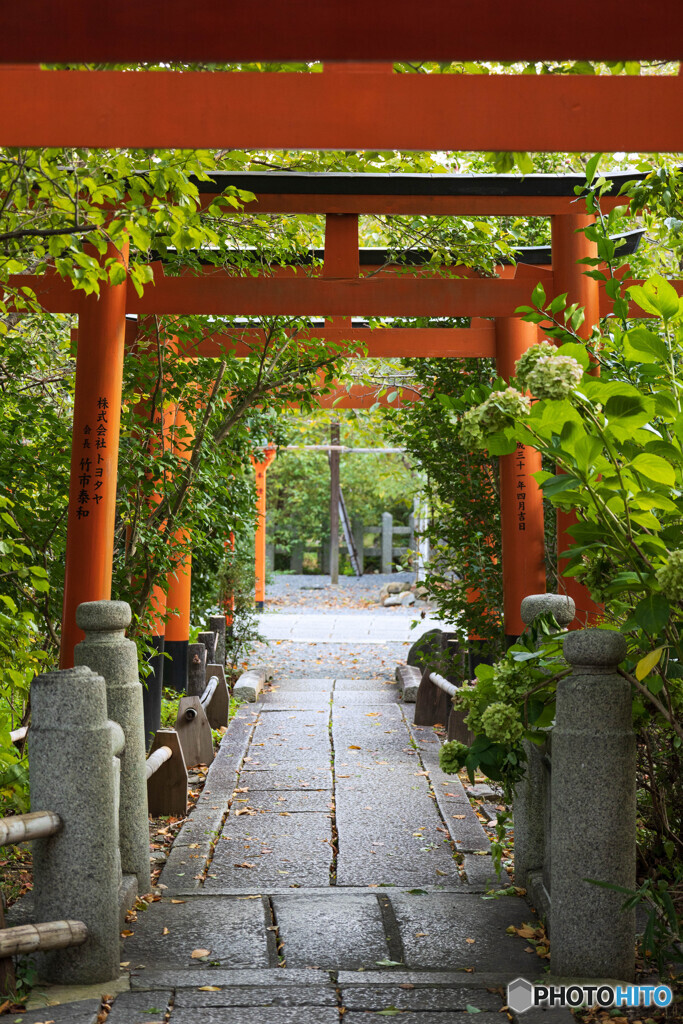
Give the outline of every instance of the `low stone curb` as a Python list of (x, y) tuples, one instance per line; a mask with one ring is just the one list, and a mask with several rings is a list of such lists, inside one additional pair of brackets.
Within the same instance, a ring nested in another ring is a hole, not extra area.
[(233, 699), (248, 702), (255, 702), (265, 683), (266, 674), (263, 669), (249, 669), (240, 676), (235, 684), (233, 691)]
[(417, 691), (421, 681), (422, 674), (420, 669), (414, 666), (408, 665), (398, 665), (396, 669), (396, 681), (405, 703), (416, 703)]

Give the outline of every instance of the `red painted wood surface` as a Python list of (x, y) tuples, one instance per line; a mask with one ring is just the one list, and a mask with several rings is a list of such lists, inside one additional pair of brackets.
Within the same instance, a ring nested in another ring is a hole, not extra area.
[[(587, 276), (584, 271), (591, 268), (578, 262), (585, 258), (597, 258), (597, 245), (588, 239), (581, 229), (586, 228), (593, 222), (593, 218), (579, 214), (571, 216), (561, 216), (552, 218), (552, 251), (556, 285), (558, 293), (567, 293), (569, 305), (577, 301), (585, 310), (585, 318), (577, 333), (584, 338), (590, 337), (593, 327), (611, 308), (611, 303), (600, 289), (598, 282)], [(558, 591), (572, 597), (576, 606), (576, 618), (569, 628), (575, 629), (593, 625), (599, 620), (604, 612), (604, 607), (592, 601), (588, 589), (573, 577), (563, 577), (562, 573), (569, 560), (558, 558)], [(575, 542), (568, 530), (577, 522), (576, 511), (567, 512), (557, 509), (557, 549), (558, 555)]]
[(683, 148), (679, 116), (681, 85), (678, 77), (437, 75), (364, 73), (340, 75), (258, 73), (51, 71), (18, 68), (0, 70), (0, 144), (8, 146), (61, 146), (126, 148), (451, 150), (610, 151), (675, 152)]
[(25, 0), (20, 4), (4, 4), (0, 60), (15, 62), (94, 62), (127, 63), (169, 60), (192, 62), (296, 61), (495, 60), (548, 60), (572, 58), (618, 60), (633, 58), (678, 59), (683, 50), (683, 32), (679, 0), (658, 0), (655, 5), (629, 0), (574, 0), (570, 10), (561, 4), (538, 0), (517, 0), (514, 4), (493, 0), (421, 0), (418, 6), (413, 0), (252, 0), (248, 3), (204, 0), (200, 8), (191, 0), (146, 0), (108, 5), (106, 19), (92, 0), (69, 0), (69, 4), (47, 4), (42, 0)]
[[(515, 453), (499, 458), (501, 516), (504, 623), (506, 636), (519, 636), (525, 629), (520, 613), (521, 600), (531, 594), (546, 592), (543, 495), (532, 475), (542, 469), (540, 453), (528, 446), (519, 445)], [(496, 320), (497, 372), (508, 381), (515, 373), (515, 363), (527, 349), (538, 341), (538, 330), (536, 326), (514, 318)]]
[[(273, 277), (251, 278), (229, 275), (219, 270), (200, 276), (164, 277), (158, 264), (154, 268), (154, 285), (147, 286), (141, 298), (130, 285), (127, 292), (126, 311), (135, 314), (260, 315), (335, 316), (388, 316), (411, 317), (467, 316), (484, 317), (512, 316), (518, 306), (528, 304), (535, 284), (542, 280), (548, 298), (567, 289), (554, 285), (552, 274), (540, 267), (517, 268), (516, 278), (450, 278), (387, 274), (355, 279), (325, 279), (318, 277)], [(32, 288), (40, 302), (48, 312), (79, 313), (84, 295), (55, 274), (14, 276), (9, 279), (9, 286)], [(599, 306), (601, 317), (611, 312), (612, 303), (600, 287)], [(647, 316), (636, 304), (630, 303), (629, 317)], [(669, 281), (683, 297), (683, 279)]]
[[(102, 284), (99, 298), (91, 296), (83, 302), (80, 311), (80, 334), (77, 354), (69, 496), (60, 660), (60, 668), (73, 667), (74, 647), (85, 635), (76, 625), (76, 609), (82, 602), (111, 599), (111, 589), (123, 366), (125, 343), (126, 285), (111, 286)], [(117, 251), (109, 249), (108, 256), (118, 255)]]
[[(495, 338), (493, 321), (475, 319), (471, 328), (387, 328), (377, 329), (353, 327), (340, 328), (326, 327), (296, 332), (297, 342), (304, 342), (311, 338), (322, 339), (330, 344), (344, 345), (344, 354), (351, 356), (365, 354), (369, 357), (399, 358), (422, 357), (438, 358), (493, 357), (495, 353)], [(198, 341), (189, 342), (180, 348), (181, 353), (189, 357), (204, 356), (220, 357), (226, 351), (238, 357), (246, 356), (263, 345), (266, 333), (258, 328), (248, 329), (235, 328), (234, 332), (211, 334)]]
[[(244, 209), (248, 213), (312, 213), (316, 214), (343, 213), (398, 215), (452, 216), (463, 215), (492, 216), (550, 216), (554, 214), (569, 214), (576, 210), (576, 196), (502, 196), (376, 195), (353, 195), (339, 194), (321, 195), (272, 193), (258, 190), (256, 202), (246, 203)], [(605, 196), (600, 200), (603, 212), (625, 204), (624, 197)], [(205, 208), (216, 196), (201, 194), (199, 204)]]

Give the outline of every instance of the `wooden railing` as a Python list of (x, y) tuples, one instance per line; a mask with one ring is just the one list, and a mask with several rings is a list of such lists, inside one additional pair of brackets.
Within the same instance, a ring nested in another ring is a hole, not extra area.
[[(0, 901), (0, 991), (4, 994), (14, 993), (16, 985), (13, 956), (82, 945), (88, 937), (88, 927), (81, 921), (63, 920), (5, 928), (3, 907)], [(0, 846), (6, 846), (49, 837), (58, 833), (62, 828), (61, 818), (51, 811), (40, 811), (0, 819)]]

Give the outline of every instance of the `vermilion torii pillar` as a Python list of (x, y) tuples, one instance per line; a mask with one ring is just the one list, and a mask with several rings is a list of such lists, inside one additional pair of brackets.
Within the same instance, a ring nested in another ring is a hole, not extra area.
[[(542, 469), (540, 452), (519, 443), (514, 454), (503, 456), (499, 459), (504, 607), (504, 629), (507, 642), (513, 642), (524, 630), (525, 626), (521, 619), (520, 608), (522, 599), (531, 594), (545, 593), (546, 587), (544, 548), (544, 520), (542, 491), (532, 475)], [(514, 375), (516, 362), (527, 349), (538, 341), (537, 326), (515, 318), (501, 318), (496, 320), (496, 360), (498, 372), (507, 382)]]
[(258, 459), (253, 454), (251, 457), (255, 472), (256, 483), (257, 509), (257, 521), (255, 539), (255, 603), (258, 611), (263, 611), (265, 598), (266, 556), (266, 473), (276, 454), (276, 448), (273, 444), (264, 448), (262, 452), (262, 458)]
[[(178, 528), (172, 536), (171, 543), (187, 552), (178, 559), (174, 570), (167, 574), (166, 619), (164, 648), (166, 656), (164, 666), (164, 681), (178, 692), (185, 693), (187, 686), (189, 633), (190, 625), (192, 560), (191, 551), (187, 550), (190, 538), (185, 528)], [(182, 406), (174, 406), (173, 421), (169, 426), (169, 435), (173, 446), (173, 450), (179, 461), (179, 472), (182, 467), (182, 460), (187, 461), (191, 455), (194, 436), (193, 425), (188, 419)], [(179, 431), (185, 436), (179, 436)]]
[[(591, 215), (572, 214), (568, 215), (556, 215), (551, 218), (552, 232), (552, 260), (555, 294), (567, 293), (567, 305), (577, 303), (584, 308), (585, 318), (577, 333), (587, 339), (600, 318), (600, 283), (583, 272), (590, 268), (578, 261), (586, 258), (597, 258), (597, 245), (586, 237), (583, 230), (595, 222)], [(588, 589), (572, 577), (563, 577), (562, 572), (567, 563), (566, 559), (558, 559), (558, 589), (573, 599), (576, 606), (576, 617), (570, 628), (581, 628), (595, 623), (604, 610), (591, 600)], [(557, 509), (557, 546), (558, 556), (574, 542), (568, 530), (578, 520), (574, 512), (564, 512)]]
[[(123, 367), (125, 344), (126, 286), (126, 282), (114, 286), (101, 282), (99, 296), (85, 296), (80, 307), (75, 389), (60, 660), (61, 669), (74, 665), (74, 647), (85, 636), (75, 622), (76, 607), (84, 602), (111, 599), (111, 590)], [(106, 254), (127, 265), (128, 244), (121, 252), (110, 246)]]

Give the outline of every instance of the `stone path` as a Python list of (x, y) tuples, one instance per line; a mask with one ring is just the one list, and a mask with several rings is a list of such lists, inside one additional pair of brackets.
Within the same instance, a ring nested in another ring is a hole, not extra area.
[(164, 895), (130, 926), (134, 934), (125, 940), (123, 959), (131, 968), (131, 991), (117, 997), (107, 1024), (148, 1024), (169, 1019), (171, 1024), (304, 1024), (362, 1024), (369, 1014), (396, 1008), (404, 1024), (463, 1024), (476, 1009), (479, 1024), (500, 1023), (501, 994), (489, 991), (520, 975), (537, 975), (540, 965), (523, 940), (505, 929), (533, 918), (527, 904), (517, 897), (481, 898), (492, 875), (488, 840), (458, 780), (438, 769), (438, 743), (432, 731), (411, 726), (413, 707), (400, 704), (395, 688), (384, 678), (303, 677), (279, 678), (257, 705), (243, 707), (229, 727), (194, 813), (179, 835), (161, 878)]
[(444, 628), (444, 624), (435, 616), (425, 615), (424, 620), (412, 608), (402, 609), (397, 608), (380, 613), (362, 612), (328, 613), (292, 612), (262, 613), (258, 618), (258, 630), (267, 640), (293, 640), (300, 642), (374, 644), (390, 642), (413, 642), (426, 631), (436, 628)]

